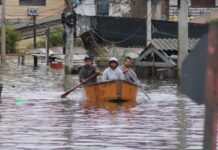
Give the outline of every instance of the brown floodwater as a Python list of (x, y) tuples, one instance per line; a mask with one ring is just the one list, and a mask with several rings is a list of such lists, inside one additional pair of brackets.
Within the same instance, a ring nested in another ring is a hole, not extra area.
[(0, 149), (3, 150), (202, 150), (204, 115), (204, 106), (195, 105), (191, 100), (177, 92), (177, 83), (164, 81), (155, 82), (145, 81), (143, 82), (147, 95), (152, 99), (148, 102), (144, 93), (139, 91), (136, 104), (109, 104), (108, 107), (85, 107), (82, 104), (83, 96), (80, 87), (65, 98), (61, 100), (60, 95), (64, 93), (64, 89), (69, 89), (78, 83), (78, 79), (77, 75), (71, 75), (65, 76), (63, 70), (56, 70), (48, 68), (42, 65), (36, 70), (34, 70), (31, 63), (24, 66), (19, 66), (15, 63), (10, 62), (0, 66), (0, 83), (3, 83), (2, 102), (0, 105)]

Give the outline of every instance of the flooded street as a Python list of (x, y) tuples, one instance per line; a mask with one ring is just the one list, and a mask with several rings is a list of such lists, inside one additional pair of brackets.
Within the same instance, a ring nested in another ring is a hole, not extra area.
[(203, 146), (202, 142), (203, 138), (204, 110), (204, 106), (195, 104), (189, 99), (177, 93), (177, 84), (172, 82), (158, 82), (153, 83), (147, 82), (145, 88), (151, 100), (147, 102), (144, 93), (139, 91), (137, 99), (138, 103), (135, 105), (121, 104), (113, 105), (108, 108), (99, 108), (95, 107), (89, 108), (83, 106), (81, 102), (83, 97), (79, 88), (70, 94), (64, 99), (60, 99), (60, 95), (64, 93), (64, 86), (68, 89), (78, 84), (78, 77), (72, 75), (65, 77), (63, 70), (56, 70), (40, 66), (38, 70), (33, 70), (32, 64), (28, 64), (21, 66), (12, 63), (8, 63), (0, 68), (0, 83), (4, 84), (2, 95), (2, 104), (0, 104), (0, 150), (81, 150), (201, 150)]

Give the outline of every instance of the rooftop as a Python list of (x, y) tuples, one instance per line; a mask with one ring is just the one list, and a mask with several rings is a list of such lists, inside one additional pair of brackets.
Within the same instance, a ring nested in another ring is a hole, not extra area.
[[(178, 48), (178, 39), (166, 38), (162, 38), (164, 39), (153, 39), (152, 41), (152, 45), (159, 50), (177, 50)], [(193, 39), (189, 39), (188, 48), (190, 50), (192, 50), (199, 40), (200, 39), (196, 39), (192, 38)]]

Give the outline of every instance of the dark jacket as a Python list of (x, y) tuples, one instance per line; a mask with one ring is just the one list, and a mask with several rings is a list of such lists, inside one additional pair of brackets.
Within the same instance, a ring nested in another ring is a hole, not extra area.
[[(88, 66), (83, 66), (79, 72), (79, 80), (82, 81), (84, 79), (86, 79), (92, 75), (96, 73), (96, 69), (98, 69), (94, 66), (86, 67)], [(97, 76), (95, 77), (91, 80), (86, 83), (93, 83), (97, 82)]]

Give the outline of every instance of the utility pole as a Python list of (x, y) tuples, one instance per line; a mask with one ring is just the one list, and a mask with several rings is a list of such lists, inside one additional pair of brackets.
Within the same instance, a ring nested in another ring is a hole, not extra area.
[(181, 73), (181, 69), (183, 61), (187, 55), (188, 53), (188, 1), (186, 0), (178, 0), (179, 17), (178, 18), (178, 76), (180, 80)]
[(33, 20), (33, 45), (35, 49), (37, 45), (36, 44), (36, 18), (38, 15), (38, 8), (29, 8), (27, 9), (28, 11), (28, 16), (30, 16)]
[(49, 38), (50, 30), (49, 26), (47, 26), (46, 33), (46, 64), (48, 67), (49, 63)]
[(146, 31), (147, 31), (146, 35), (147, 39), (146, 41), (146, 45), (147, 47), (150, 43), (152, 39), (151, 26), (152, 25), (151, 21), (152, 13), (152, 8), (151, 10), (152, 7), (151, 0), (147, 0), (147, 14), (146, 27)]
[(69, 17), (71, 17), (71, 19), (66, 19), (65, 21), (64, 25), (65, 27), (66, 36), (65, 49), (65, 74), (71, 74), (71, 70), (74, 64), (73, 58), (74, 52), (74, 41), (76, 21), (76, 14), (74, 10), (77, 6), (75, 3), (71, 2), (70, 3), (69, 8), (67, 12), (65, 12), (65, 14), (66, 18)]
[(36, 16), (34, 14), (33, 19), (33, 43), (35, 49), (37, 47), (36, 42)]
[(1, 56), (1, 63), (4, 63), (5, 61), (6, 46), (6, 32), (5, 17), (5, 0), (2, 0), (2, 14), (1, 18), (2, 16), (1, 23), (1, 36), (2, 40), (1, 47), (1, 53), (2, 51)]

